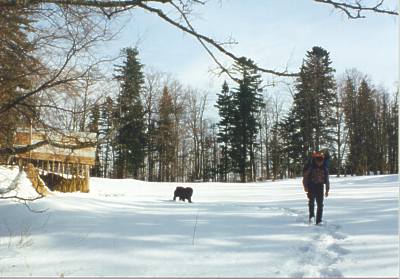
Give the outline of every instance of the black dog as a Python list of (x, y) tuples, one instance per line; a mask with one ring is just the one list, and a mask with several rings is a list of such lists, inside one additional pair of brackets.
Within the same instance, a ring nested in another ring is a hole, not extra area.
[(193, 189), (190, 187), (176, 187), (175, 191), (174, 192), (174, 196), (173, 200), (175, 201), (177, 196), (178, 198), (179, 196), (179, 200), (184, 201), (187, 199), (189, 203), (192, 203), (191, 198), (193, 193)]

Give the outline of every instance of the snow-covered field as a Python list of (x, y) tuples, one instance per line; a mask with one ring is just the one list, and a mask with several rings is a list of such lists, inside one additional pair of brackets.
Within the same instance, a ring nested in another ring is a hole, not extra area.
[[(393, 277), (399, 276), (398, 202), (399, 194), (398, 177), (394, 175), (382, 176), (331, 178), (331, 193), (325, 201), (324, 219), (327, 223), (321, 227), (307, 224), (307, 201), (299, 179), (262, 183), (235, 184), (213, 183), (149, 183), (132, 180), (114, 180), (91, 178), (91, 193), (57, 193), (34, 202), (29, 206), (35, 210), (48, 209), (43, 213), (34, 213), (22, 204), (7, 200), (0, 200), (0, 276), (136, 276), (291, 277)], [(25, 175), (17, 176), (18, 171), (0, 167), (0, 190), (14, 185), (19, 195), (26, 197), (34, 195)], [(193, 204), (171, 201), (176, 185), (194, 188)]]

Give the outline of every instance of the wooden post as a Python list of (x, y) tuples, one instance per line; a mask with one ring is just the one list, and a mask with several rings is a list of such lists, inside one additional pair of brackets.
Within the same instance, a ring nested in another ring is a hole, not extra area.
[(77, 171), (78, 173), (78, 165), (75, 163), (73, 163), (73, 191), (76, 192), (74, 191), (78, 191), (80, 190), (79, 181), (80, 183), (79, 178)]
[(89, 192), (89, 182), (90, 174), (90, 170), (88, 165), (83, 166), (85, 167), (84, 181), (83, 185), (84, 184), (82, 188), (84, 188), (80, 191), (87, 193)]
[(85, 165), (81, 164), (80, 167), (81, 186), (81, 187), (80, 191), (83, 192), (87, 189), (88, 189), (88, 184), (87, 184), (88, 182), (86, 178), (85, 171)]

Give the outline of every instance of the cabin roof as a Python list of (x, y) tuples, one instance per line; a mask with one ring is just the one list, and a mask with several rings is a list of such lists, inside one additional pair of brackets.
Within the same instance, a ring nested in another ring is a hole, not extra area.
[[(32, 151), (17, 155), (20, 158), (36, 160), (53, 161), (67, 163), (73, 163), (87, 165), (95, 165), (95, 152), (96, 150), (95, 146), (76, 149), (56, 147), (50, 144), (46, 144), (33, 150)], [(61, 133), (49, 132), (42, 130), (37, 130), (30, 132), (30, 129), (24, 128), (18, 128), (16, 132), (14, 146), (25, 146), (30, 144), (34, 144), (47, 139), (60, 145), (79, 146), (79, 144), (96, 142), (96, 134), (87, 132), (69, 132)]]

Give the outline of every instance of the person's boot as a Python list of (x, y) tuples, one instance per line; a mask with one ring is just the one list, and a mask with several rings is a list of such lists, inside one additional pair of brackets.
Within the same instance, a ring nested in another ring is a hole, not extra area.
[(322, 221), (322, 212), (323, 214), (322, 210), (322, 206), (320, 206), (319, 208), (318, 206), (316, 218), (316, 223), (317, 225), (321, 223)]

